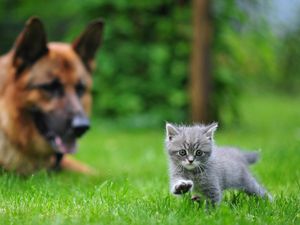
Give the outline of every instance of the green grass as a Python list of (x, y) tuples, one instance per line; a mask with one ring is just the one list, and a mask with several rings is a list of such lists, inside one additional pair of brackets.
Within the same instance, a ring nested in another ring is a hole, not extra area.
[(220, 207), (208, 210), (204, 207), (190, 201), (188, 197), (177, 198), (169, 194), (166, 156), (163, 149), (164, 127), (156, 130), (136, 130), (111, 128), (107, 129), (99, 124), (94, 125), (94, 129), (80, 142), (80, 150), (76, 157), (95, 167), (99, 172), (98, 176), (88, 177), (78, 174), (67, 172), (56, 174), (49, 174), (42, 172), (27, 178), (23, 178), (9, 173), (3, 173), (0, 177), (0, 224), (273, 224), (300, 224), (300, 104), (300, 98), (291, 98), (279, 96), (266, 95), (256, 96), (250, 95), (243, 98), (241, 106), (242, 116), (241, 123), (230, 128), (220, 130), (216, 136), (217, 144), (234, 145), (249, 149), (261, 149), (261, 159), (259, 163), (252, 167), (253, 172), (275, 197), (275, 201), (271, 203), (235, 192), (226, 192), (225, 197)]

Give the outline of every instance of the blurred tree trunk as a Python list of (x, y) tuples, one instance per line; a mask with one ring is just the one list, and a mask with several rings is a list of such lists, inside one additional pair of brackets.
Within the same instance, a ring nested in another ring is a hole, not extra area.
[(212, 91), (212, 78), (210, 64), (210, 53), (212, 33), (212, 20), (210, 14), (210, 8), (211, 0), (192, 0), (193, 20), (193, 33), (192, 52), (191, 61), (190, 84), (191, 110), (191, 118), (193, 122), (210, 122), (212, 116), (210, 104)]

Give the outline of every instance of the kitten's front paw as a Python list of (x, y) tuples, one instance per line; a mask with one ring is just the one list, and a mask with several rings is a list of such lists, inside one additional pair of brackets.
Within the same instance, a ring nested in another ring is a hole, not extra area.
[(192, 186), (193, 186), (193, 182), (189, 180), (185, 180), (180, 181), (174, 185), (173, 190), (172, 189), (173, 194), (183, 194), (191, 190)]

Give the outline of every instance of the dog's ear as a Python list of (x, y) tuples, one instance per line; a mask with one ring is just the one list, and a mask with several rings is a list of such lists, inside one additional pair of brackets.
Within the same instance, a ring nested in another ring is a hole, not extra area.
[(26, 67), (30, 66), (37, 60), (48, 52), (46, 34), (43, 25), (40, 20), (36, 17), (31, 17), (26, 23), (24, 30), (20, 34), (17, 39), (15, 43), (14, 49), (15, 49), (14, 53), (13, 64), (17, 70), (17, 75), (21, 73)]
[(95, 56), (97, 50), (100, 45), (101, 44), (103, 31), (104, 23), (101, 18), (90, 23), (82, 34), (74, 41), (72, 45), (77, 54), (78, 54), (86, 67), (90, 72), (92, 71), (94, 66), (93, 64), (93, 60)]

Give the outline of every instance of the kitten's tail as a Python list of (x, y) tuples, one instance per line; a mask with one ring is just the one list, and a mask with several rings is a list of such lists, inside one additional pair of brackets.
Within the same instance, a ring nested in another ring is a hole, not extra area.
[(259, 158), (259, 153), (257, 152), (243, 152), (243, 155), (246, 160), (248, 164), (253, 164), (257, 162)]

